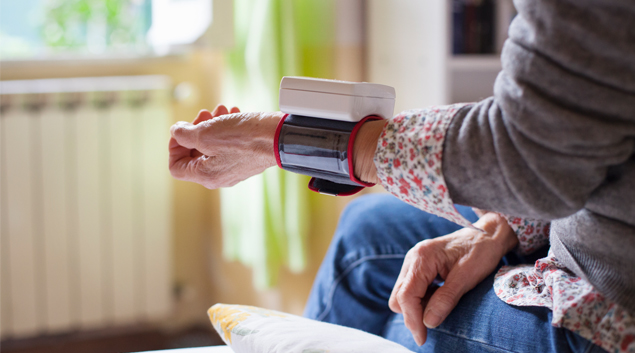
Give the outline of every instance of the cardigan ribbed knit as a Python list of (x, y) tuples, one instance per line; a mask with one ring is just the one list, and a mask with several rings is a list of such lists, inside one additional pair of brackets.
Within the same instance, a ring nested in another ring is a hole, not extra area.
[(587, 280), (604, 295), (635, 314), (635, 2), (612, 0), (516, 0), (519, 14), (513, 22), (502, 55), (503, 70), (496, 79), (493, 96), (458, 112), (449, 127), (444, 145), (443, 172), (453, 202), (512, 215), (553, 221), (549, 240), (556, 257), (573, 272)]

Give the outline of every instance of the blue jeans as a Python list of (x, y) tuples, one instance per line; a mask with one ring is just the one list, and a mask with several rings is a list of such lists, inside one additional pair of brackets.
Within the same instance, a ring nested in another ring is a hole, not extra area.
[[(405, 255), (409, 249), (422, 240), (445, 235), (458, 230), (460, 226), (433, 215), (428, 214), (402, 202), (390, 195), (368, 195), (354, 200), (343, 213), (333, 240), (316, 278), (305, 312), (306, 317), (351, 327), (382, 336), (417, 352), (605, 352), (601, 348), (568, 330), (554, 327), (550, 324), (552, 315), (549, 309), (541, 307), (519, 307), (506, 304), (495, 295), (493, 288), (494, 272), (472, 290), (464, 295), (454, 310), (439, 327), (429, 330), (426, 343), (419, 348), (404, 324), (403, 316), (390, 311), (388, 301), (393, 286), (397, 278)], [(546, 255), (546, 248), (530, 257), (524, 258), (510, 253), (504, 257), (499, 266), (506, 264), (530, 263)], [(458, 206), (459, 212), (472, 222), (478, 218), (470, 208)]]

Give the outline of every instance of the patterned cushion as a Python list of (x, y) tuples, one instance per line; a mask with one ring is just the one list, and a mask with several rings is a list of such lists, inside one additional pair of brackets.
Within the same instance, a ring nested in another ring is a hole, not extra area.
[(208, 310), (208, 314), (214, 327), (226, 344), (232, 348), (235, 353), (310, 353), (371, 352), (394, 353), (412, 353), (411, 351), (398, 344), (377, 336), (355, 329), (308, 319), (289, 314), (255, 307), (239, 305), (216, 304)]

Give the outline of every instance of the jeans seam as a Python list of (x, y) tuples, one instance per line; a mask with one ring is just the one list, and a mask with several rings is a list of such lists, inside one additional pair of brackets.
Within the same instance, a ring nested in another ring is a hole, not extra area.
[(379, 255), (375, 255), (362, 257), (352, 263), (337, 277), (333, 283), (330, 288), (327, 297), (327, 301), (324, 310), (318, 316), (316, 320), (319, 321), (323, 321), (324, 317), (330, 312), (332, 306), (333, 298), (335, 291), (337, 287), (340, 283), (354, 268), (358, 266), (362, 263), (368, 261), (387, 259), (397, 259), (404, 258), (406, 254), (381, 254)]
[(435, 328), (434, 331), (443, 334), (455, 337), (461, 339), (469, 341), (475, 343), (490, 347), (495, 348), (502, 351), (516, 353), (518, 352), (511, 350), (500, 347), (497, 346), (486, 342), (482, 342), (468, 337), (463, 336), (439, 329), (440, 328)]

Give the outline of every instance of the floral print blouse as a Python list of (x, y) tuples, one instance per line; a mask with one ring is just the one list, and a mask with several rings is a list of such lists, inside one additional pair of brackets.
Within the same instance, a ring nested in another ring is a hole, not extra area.
[[(602, 295), (586, 280), (577, 276), (560, 264), (550, 250), (548, 256), (537, 261), (535, 265), (503, 266), (495, 276), (494, 288), (497, 296), (508, 304), (519, 306), (542, 306), (552, 310), (552, 326), (567, 328), (610, 352), (635, 352), (635, 316)], [(448, 193), (442, 171), (443, 148), (446, 132), (455, 113), (468, 104), (458, 104), (403, 112), (387, 122), (380, 137), (374, 159), (381, 184), (390, 192), (402, 200), (424, 211), (440, 216), (465, 227), (473, 227), (471, 223), (458, 213)], [(528, 254), (547, 244), (549, 240), (549, 222), (508, 216), (508, 222), (519, 238), (518, 253)]]

